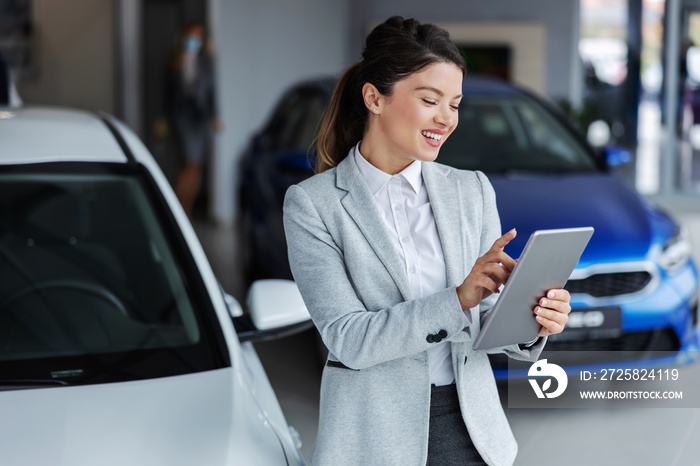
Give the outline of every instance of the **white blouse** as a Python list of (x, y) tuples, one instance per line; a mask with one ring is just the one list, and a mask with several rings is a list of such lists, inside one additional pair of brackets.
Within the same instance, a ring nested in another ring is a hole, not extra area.
[[(396, 251), (404, 262), (412, 293), (414, 298), (424, 297), (443, 290), (447, 287), (445, 260), (434, 216), (423, 180), (420, 161), (415, 161), (401, 172), (393, 176), (386, 173), (373, 166), (361, 155), (358, 143), (354, 152), (355, 160), (360, 172), (365, 179), (379, 210)], [(451, 347), (449, 341), (443, 341), (428, 348), (431, 383), (439, 386), (453, 383), (455, 379), (451, 358)], [(469, 322), (465, 313), (464, 317), (465, 327)]]

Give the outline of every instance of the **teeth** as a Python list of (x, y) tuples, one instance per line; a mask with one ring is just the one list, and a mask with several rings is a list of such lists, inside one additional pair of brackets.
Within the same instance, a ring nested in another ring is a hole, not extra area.
[(440, 141), (442, 139), (443, 135), (437, 134), (430, 132), (426, 131), (422, 131), (421, 134), (436, 141)]

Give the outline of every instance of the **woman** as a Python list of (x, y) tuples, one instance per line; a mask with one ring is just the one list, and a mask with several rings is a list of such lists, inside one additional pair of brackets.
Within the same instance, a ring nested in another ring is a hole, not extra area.
[[(512, 464), (518, 448), (504, 414), (486, 352), (471, 350), (485, 312), (492, 308), (498, 290), (516, 263), (502, 249), (517, 234), (512, 230), (501, 237), (493, 188), (482, 173), (458, 170), (432, 162), (457, 124), (465, 63), (446, 32), (434, 26), (394, 16), (375, 28), (367, 37), (362, 61), (349, 68), (338, 82), (318, 140), (317, 175), (289, 189), (285, 201), (285, 225), (291, 269), (311, 315), (330, 353), (322, 378), (319, 429), (311, 463), (322, 465), (419, 465)], [(562, 331), (570, 309), (566, 290), (550, 290), (534, 311), (542, 327), (537, 340), (494, 350), (519, 359), (536, 361), (548, 335)]]
[(178, 33), (176, 44), (170, 55), (165, 81), (163, 115), (156, 123), (156, 136), (165, 137), (168, 125), (172, 130), (181, 164), (175, 183), (175, 191), (187, 215), (191, 217), (195, 201), (199, 192), (201, 182), (202, 164), (210, 141), (211, 129), (219, 131), (222, 125), (217, 115), (215, 97), (213, 61), (203, 26), (200, 22), (191, 22), (184, 25)]

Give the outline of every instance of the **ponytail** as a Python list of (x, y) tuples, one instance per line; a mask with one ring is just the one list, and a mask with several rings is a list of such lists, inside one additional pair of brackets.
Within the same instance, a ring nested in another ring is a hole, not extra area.
[(328, 110), (320, 127), (317, 146), (317, 159), (315, 169), (317, 174), (336, 166), (346, 157), (352, 147), (362, 139), (367, 116), (367, 112), (362, 97), (361, 90), (364, 83), (360, 83), (359, 77), (362, 63), (358, 62), (346, 70), (337, 83), (330, 102)]

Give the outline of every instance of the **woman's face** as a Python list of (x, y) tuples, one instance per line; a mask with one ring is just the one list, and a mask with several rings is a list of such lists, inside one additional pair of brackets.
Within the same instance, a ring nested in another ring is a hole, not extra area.
[(194, 53), (198, 53), (202, 47), (203, 37), (203, 29), (199, 26), (193, 26), (187, 30), (183, 38), (183, 42), (182, 46), (186, 52)]
[(381, 100), (379, 115), (370, 114), (371, 122), (369, 131), (378, 137), (380, 145), (372, 144), (373, 149), (380, 148), (379, 152), (372, 150), (393, 167), (392, 171), (403, 169), (415, 160), (432, 161), (437, 158), (440, 147), (458, 125), (458, 106), (462, 97), (462, 85), (463, 77), (461, 69), (451, 63), (436, 63), (397, 82), (392, 95)]

